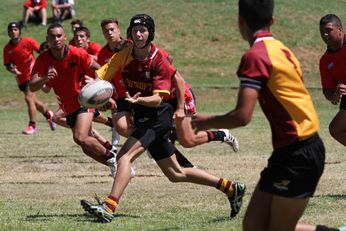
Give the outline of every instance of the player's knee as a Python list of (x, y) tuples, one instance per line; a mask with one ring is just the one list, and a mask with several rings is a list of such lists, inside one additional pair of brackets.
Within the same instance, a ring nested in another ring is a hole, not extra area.
[(174, 183), (179, 182), (183, 182), (185, 178), (183, 173), (181, 173), (174, 171), (167, 171), (169, 172), (165, 172), (165, 176), (167, 177), (170, 182)]
[(85, 144), (85, 136), (84, 136), (81, 134), (74, 134), (73, 137), (75, 143), (83, 147)]

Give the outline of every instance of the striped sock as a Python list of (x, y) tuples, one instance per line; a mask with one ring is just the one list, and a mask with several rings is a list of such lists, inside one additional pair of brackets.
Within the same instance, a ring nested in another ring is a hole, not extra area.
[(106, 211), (110, 213), (114, 213), (115, 209), (119, 206), (118, 205), (119, 200), (115, 197), (111, 195), (110, 195), (105, 199), (104, 203), (105, 201), (105, 207)]
[(220, 178), (218, 183), (216, 187), (219, 190), (225, 193), (227, 196), (228, 197), (232, 196), (234, 190), (233, 186), (233, 182), (224, 178)]
[(225, 133), (222, 131), (206, 131), (208, 136), (208, 142), (213, 141), (223, 141), (225, 136)]

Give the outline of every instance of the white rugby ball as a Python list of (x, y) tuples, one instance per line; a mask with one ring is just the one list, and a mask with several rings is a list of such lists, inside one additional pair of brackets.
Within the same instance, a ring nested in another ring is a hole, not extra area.
[(103, 106), (108, 102), (111, 97), (113, 93), (113, 88), (112, 84), (107, 81), (103, 80), (95, 80), (85, 85), (81, 90), (78, 98), (81, 105), (88, 108), (98, 108)]

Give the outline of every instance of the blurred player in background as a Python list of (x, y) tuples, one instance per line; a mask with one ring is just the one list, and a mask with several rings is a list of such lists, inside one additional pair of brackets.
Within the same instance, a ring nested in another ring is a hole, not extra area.
[(37, 109), (46, 118), (51, 129), (54, 130), (56, 126), (52, 119), (53, 115), (53, 112), (47, 109), (43, 103), (37, 99), (35, 94), (29, 89), (30, 79), (32, 69), (35, 62), (35, 58), (32, 52), (39, 52), (39, 44), (33, 39), (29, 37), (21, 37), (21, 28), (19, 23), (15, 22), (9, 23), (7, 28), (10, 39), (9, 43), (4, 47), (3, 52), (3, 58), (4, 64), (7, 70), (12, 73), (16, 75), (16, 78), (19, 89), (24, 93), (25, 101), (27, 105), (28, 109), (29, 119), (29, 123), (27, 127), (23, 130), (23, 134), (30, 135), (36, 133), (36, 119)]
[(325, 98), (335, 105), (339, 104), (339, 110), (329, 125), (329, 130), (332, 137), (346, 147), (346, 95), (346, 72), (345, 68), (346, 62), (346, 54), (345, 37), (341, 21), (339, 17), (333, 14), (324, 15), (320, 20), (320, 36), (327, 46), (327, 50), (321, 58), (319, 63), (322, 87)]

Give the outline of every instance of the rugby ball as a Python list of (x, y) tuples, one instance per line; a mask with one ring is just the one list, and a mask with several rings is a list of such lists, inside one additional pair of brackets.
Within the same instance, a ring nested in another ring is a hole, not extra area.
[(81, 90), (78, 99), (80, 103), (83, 107), (92, 108), (99, 108), (103, 106), (108, 102), (111, 97), (113, 93), (113, 88), (112, 84), (107, 81), (103, 80), (95, 80), (85, 85)]

